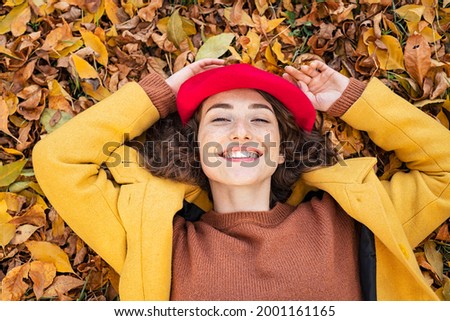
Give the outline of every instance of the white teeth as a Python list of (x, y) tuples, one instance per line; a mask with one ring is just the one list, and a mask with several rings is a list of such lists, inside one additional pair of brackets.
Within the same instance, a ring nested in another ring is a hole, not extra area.
[(258, 158), (259, 156), (259, 154), (255, 152), (245, 151), (233, 151), (226, 153), (224, 156), (229, 159), (238, 158)]

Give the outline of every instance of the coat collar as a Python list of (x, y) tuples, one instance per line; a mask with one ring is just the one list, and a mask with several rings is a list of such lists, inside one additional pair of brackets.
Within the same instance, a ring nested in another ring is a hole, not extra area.
[(376, 158), (370, 157), (360, 157), (362, 158), (347, 159), (339, 162), (333, 166), (316, 169), (302, 174), (302, 175), (295, 185), (292, 193), (287, 202), (289, 204), (294, 206), (300, 203), (308, 192), (320, 189), (332, 194), (332, 192), (338, 185), (357, 184), (361, 184), (370, 172), (372, 172), (375, 164), (376, 164)]

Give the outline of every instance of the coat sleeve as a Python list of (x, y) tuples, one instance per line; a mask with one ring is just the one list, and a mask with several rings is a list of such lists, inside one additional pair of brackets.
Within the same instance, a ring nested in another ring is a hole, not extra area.
[(400, 172), (393, 175), (389, 181), (381, 181), (394, 205), (411, 245), (416, 246), (450, 216), (450, 131), (433, 119), (402, 98), (395, 94), (380, 81), (372, 78), (362, 95), (348, 111), (341, 118), (355, 128), (367, 132), (372, 140), (383, 149), (389, 151), (395, 151), (396, 156), (407, 165), (410, 171), (406, 173)]
[(136, 83), (128, 83), (115, 93), (75, 117), (61, 127), (45, 137), (34, 146), (32, 158), (35, 174), (39, 184), (50, 202), (66, 222), (81, 238), (120, 274), (126, 253), (126, 235), (118, 212), (117, 205), (120, 189), (119, 185), (108, 178), (101, 166), (108, 158), (115, 148), (123, 144), (125, 136), (130, 139), (139, 135), (160, 118), (159, 114), (142, 88)]

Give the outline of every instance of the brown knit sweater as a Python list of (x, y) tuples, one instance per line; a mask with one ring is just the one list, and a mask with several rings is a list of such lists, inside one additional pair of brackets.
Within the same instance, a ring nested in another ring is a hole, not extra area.
[(309, 202), (302, 203), (296, 208), (279, 203), (272, 209), (264, 212), (241, 212), (220, 214), (213, 211), (204, 214), (198, 222), (188, 222), (177, 215), (174, 220), (173, 253), (173, 272), (171, 300), (358, 300), (362, 299), (359, 279), (357, 235), (354, 222), (335, 202), (329, 195), (325, 194), (323, 199), (314, 198)]

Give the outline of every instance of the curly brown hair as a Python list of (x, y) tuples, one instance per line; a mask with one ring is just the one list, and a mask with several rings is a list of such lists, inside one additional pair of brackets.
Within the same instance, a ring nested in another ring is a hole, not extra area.
[[(187, 124), (183, 127), (177, 113), (172, 114), (165, 118), (160, 120), (146, 131), (146, 142), (144, 146), (140, 145), (140, 151), (144, 158), (144, 165), (153, 175), (189, 184), (196, 185), (207, 191), (211, 197), (208, 179), (201, 169), (197, 136), (200, 119), (201, 105)], [(284, 164), (279, 164), (271, 179), (271, 196), (270, 203), (272, 207), (277, 202), (283, 202), (287, 200), (292, 191), (292, 188), (302, 173), (318, 168), (335, 164), (338, 160), (337, 155), (326, 137), (322, 135), (316, 129), (309, 133), (298, 127), (292, 114), (275, 98), (266, 92), (258, 91), (272, 106), (277, 117), (280, 134), (280, 153), (284, 155), (285, 160)]]

